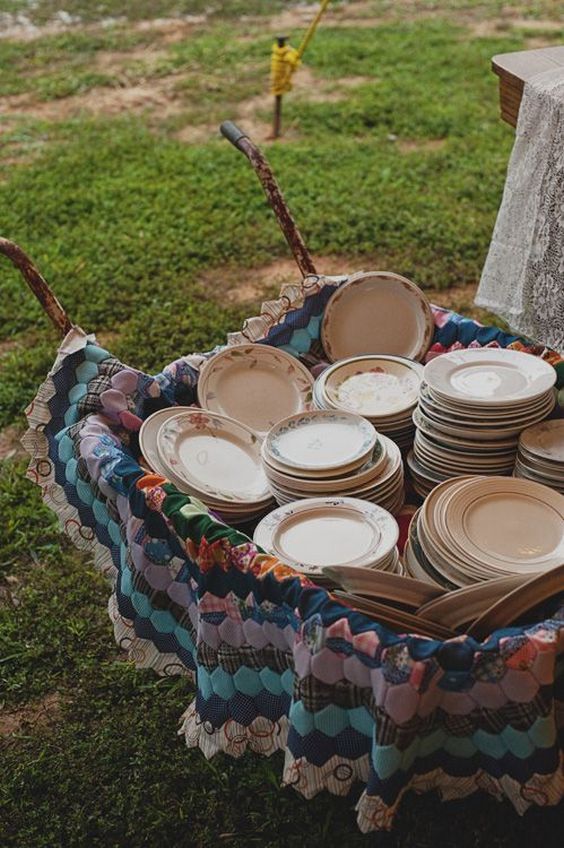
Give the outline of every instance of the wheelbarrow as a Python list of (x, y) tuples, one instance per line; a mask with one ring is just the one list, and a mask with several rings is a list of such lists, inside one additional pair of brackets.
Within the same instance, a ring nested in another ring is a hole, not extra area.
[[(167, 481), (145, 471), (136, 460), (135, 435), (150, 407), (187, 402), (195, 394), (200, 356), (180, 358), (153, 377), (120, 362), (72, 323), (40, 273), (22, 250), (3, 238), (0, 249), (19, 269), (64, 340), (58, 358), (28, 411), (29, 430), (24, 442), (32, 457), (28, 473), (76, 546), (90, 553), (111, 584), (109, 610), (117, 642), (139, 666), (164, 674), (191, 675), (198, 689), (181, 721), (188, 746), (200, 748), (208, 757), (220, 751), (239, 757), (247, 750), (268, 755), (279, 749), (285, 752), (283, 782), (309, 798), (322, 789), (343, 796), (359, 781), (364, 788), (356, 810), (362, 831), (388, 829), (405, 791), (437, 789), (449, 798), (463, 797), (479, 789), (510, 799), (520, 813), (532, 804), (557, 804), (563, 795), (562, 702), (564, 626), (561, 613), (537, 623), (496, 631), (482, 641), (462, 633), (447, 640), (431, 639), (419, 633), (397, 633), (357, 611), (259, 549), (245, 535), (217, 521)], [(221, 131), (249, 158), (263, 185), (307, 285), (273, 303), (243, 329), (253, 341), (293, 348), (296, 333), (315, 326), (339, 280), (319, 277), (264, 157), (246, 136), (229, 123)], [(437, 308), (433, 353), (470, 343), (512, 345), (547, 355), (528, 342)], [(319, 340), (312, 329), (311, 346)]]

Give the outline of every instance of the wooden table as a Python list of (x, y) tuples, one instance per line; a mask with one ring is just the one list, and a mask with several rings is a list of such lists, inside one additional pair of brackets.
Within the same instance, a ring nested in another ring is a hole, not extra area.
[(551, 47), (496, 55), (492, 60), (492, 69), (500, 77), (500, 101), (501, 117), (515, 127), (517, 123), (517, 119), (525, 82), (536, 74), (562, 66), (564, 75), (564, 46)]

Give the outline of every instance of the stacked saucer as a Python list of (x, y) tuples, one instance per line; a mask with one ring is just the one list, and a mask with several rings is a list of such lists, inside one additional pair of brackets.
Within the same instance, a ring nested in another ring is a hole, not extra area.
[(352, 566), (396, 572), (399, 566), (399, 557), (396, 545), (399, 535), (399, 529), (396, 521), (388, 512), (376, 505), (353, 498), (330, 497), (302, 500), (282, 506), (270, 513), (257, 525), (253, 539), (264, 550), (276, 556), (283, 562), (312, 577), (323, 576), (323, 568), (329, 566), (347, 567)]
[(262, 466), (260, 450), (261, 440), (248, 426), (225, 416), (191, 408), (181, 411), (177, 409), (158, 411), (144, 422), (139, 435), (140, 446), (146, 461), (154, 471), (170, 480), (179, 490), (199, 499), (228, 523), (241, 524), (260, 518), (272, 504), (273, 500)]
[(465, 349), (437, 357), (425, 366), (418, 407), (412, 415), (417, 429), (413, 450), (408, 459), (415, 490), (424, 497), (441, 481), (463, 474), (500, 475), (512, 473), (519, 436), (522, 430), (546, 418), (554, 408), (555, 399), (553, 387), (556, 377), (555, 369), (543, 360), (523, 352), (503, 349)]
[(481, 581), (514, 575), (531, 575), (551, 569), (564, 561), (564, 497), (550, 489), (534, 482), (503, 477), (468, 476), (445, 481), (435, 488), (413, 519), (405, 559), (406, 569), (411, 576), (453, 589), (458, 589)]
[(314, 386), (314, 403), (320, 409), (342, 409), (357, 413), (368, 419), (380, 433), (387, 435), (403, 450), (408, 449), (413, 442), (414, 428), (412, 414), (417, 404), (424, 367), (416, 362), (399, 356), (383, 355), (365, 355), (342, 360), (331, 366), (318, 377)]
[(300, 499), (315, 497), (355, 497), (378, 504), (391, 512), (398, 512), (404, 502), (403, 471), (400, 449), (389, 438), (377, 433), (372, 425), (361, 416), (346, 412), (314, 411), (285, 419), (270, 430), (262, 446), (264, 469), (274, 496), (279, 505), (288, 504)]
[(520, 437), (517, 457), (515, 465), (514, 476), (528, 479), (541, 483), (554, 489), (564, 495), (564, 419), (556, 419), (542, 422), (523, 431)]

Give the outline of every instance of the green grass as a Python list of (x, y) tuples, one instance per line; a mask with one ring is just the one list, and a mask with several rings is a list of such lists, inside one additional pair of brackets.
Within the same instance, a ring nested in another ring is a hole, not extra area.
[[(170, 44), (154, 30), (91, 27), (23, 42), (0, 41), (0, 108), (3, 96), (25, 94), (38, 112), (4, 113), (0, 118), (0, 233), (27, 248), (76, 322), (112, 338), (110, 349), (130, 364), (155, 372), (175, 356), (219, 344), (260, 302), (233, 307), (222, 295), (224, 268), (242, 277), (288, 253), (253, 173), (241, 156), (220, 139), (186, 145), (175, 134), (188, 124), (210, 126), (235, 115), (243, 102), (265, 93), (272, 28), (239, 20), (242, 14), (276, 13), (288, 3), (237, 0), (215, 3), (208, 23), (199, 23), (187, 39)], [(229, 846), (374, 845), (375, 837), (359, 835), (354, 822), (354, 798), (303, 800), (291, 790), (278, 791), (282, 757), (206, 760), (175, 737), (178, 717), (194, 695), (190, 684), (135, 670), (116, 649), (106, 609), (108, 588), (87, 560), (62, 539), (54, 518), (24, 474), (25, 463), (8, 459), (0, 464), (0, 703), (7, 712), (27, 711), (56, 692), (61, 702), (51, 721), (23, 722), (16, 735), (4, 740), (0, 776), (0, 845), (21, 848), (64, 846)], [(291, 141), (269, 146), (268, 153), (313, 253), (352, 256), (361, 267), (388, 267), (433, 288), (447, 288), (478, 279), (497, 211), (513, 135), (498, 119), (497, 82), (488, 67), (493, 53), (523, 48), (534, 31), (507, 29), (491, 38), (471, 37), (466, 22), (500, 14), (501, 2), (432, 1), (418, 4), (432, 19), (406, 14), (406, 4), (367, 2), (364, 13), (403, 18), (374, 28), (322, 27), (305, 59), (320, 94), (340, 92), (340, 98), (312, 100), (300, 90), (285, 98), (284, 119)], [(536, 839), (548, 848), (559, 844), (558, 811), (535, 810), (521, 820), (505, 805), (477, 796), (463, 803), (440, 805), (435, 796), (407, 798), (391, 845), (414, 847), (522, 846)], [(52, 363), (57, 339), (18, 274), (0, 261), (0, 426), (23, 425), (23, 410)], [(177, 110), (98, 117), (41, 112), (101, 86), (107, 89), (172, 79)], [(21, 0), (0, 0), (0, 13), (24, 11), (37, 23), (48, 22), (61, 7), (89, 23), (120, 13), (134, 20), (178, 14), (202, 14), (209, 3), (153, 0), (134, 3), (39, 0), (31, 10)], [(531, 18), (556, 17), (561, 4), (539, 2), (519, 12)], [(340, 76), (366, 78), (358, 86), (339, 89)], [(102, 60), (115, 52), (122, 66), (109, 70)], [(542, 37), (557, 42), (560, 33), (547, 29)]]
[(101, 51), (127, 51), (151, 43), (154, 37), (152, 32), (132, 32), (120, 28), (115, 31), (79, 32), (69, 32), (23, 42), (0, 40), (0, 96), (32, 92), (41, 100), (53, 99), (86, 90), (91, 87), (107, 83), (106, 76), (92, 71), (92, 65)]

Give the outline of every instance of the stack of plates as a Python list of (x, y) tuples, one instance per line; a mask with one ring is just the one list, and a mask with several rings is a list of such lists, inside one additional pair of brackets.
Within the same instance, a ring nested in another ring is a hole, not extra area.
[(320, 409), (342, 409), (357, 413), (368, 419), (380, 433), (387, 434), (403, 451), (411, 446), (415, 429), (412, 416), (418, 400), (424, 367), (416, 362), (402, 357), (387, 355), (371, 355), (350, 358), (336, 363), (323, 372), (316, 380), (313, 392), (314, 404)]
[(481, 581), (514, 575), (531, 575), (551, 569), (564, 561), (564, 497), (550, 489), (534, 482), (512, 478), (468, 476), (445, 481), (434, 489), (412, 521), (405, 558), (406, 571), (411, 576), (453, 589), (468, 586)]
[(396, 545), (399, 534), (397, 522), (389, 513), (380, 507), (359, 499), (334, 497), (330, 498), (313, 498), (288, 504), (273, 511), (258, 524), (253, 537), (255, 543), (287, 564), (313, 577), (322, 576), (324, 566), (359, 566), (393, 573), (399, 569), (399, 557)]
[(533, 480), (548, 486), (564, 495), (564, 419), (555, 419), (538, 424), (523, 431), (520, 437), (517, 458), (515, 465), (514, 476)]
[(314, 411), (285, 419), (270, 430), (262, 446), (264, 468), (273, 494), (279, 504), (289, 504), (301, 498), (332, 496), (360, 498), (377, 504), (394, 513), (400, 510), (404, 500), (404, 480), (400, 449), (389, 438), (377, 433), (371, 423), (357, 414), (341, 411)]
[(523, 352), (501, 349), (466, 349), (438, 356), (425, 366), (419, 404), (413, 415), (417, 430), (413, 451), (408, 460), (416, 492), (425, 497), (440, 481), (462, 474), (499, 475), (512, 473), (519, 435), (522, 430), (546, 418), (554, 408), (555, 400), (553, 387), (556, 377), (555, 369), (542, 359)]
[(261, 462), (261, 438), (244, 424), (222, 415), (213, 414), (205, 410), (187, 409), (179, 412), (177, 408), (159, 411), (144, 421), (139, 437), (141, 450), (150, 467), (176, 485), (179, 490), (199, 499), (229, 523), (240, 524), (259, 518), (274, 503)]

